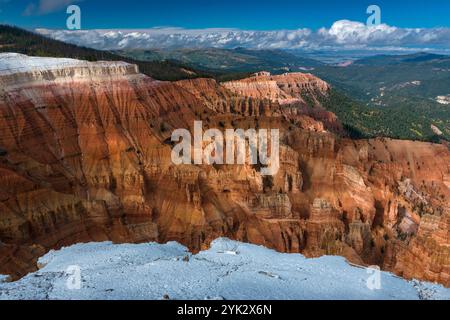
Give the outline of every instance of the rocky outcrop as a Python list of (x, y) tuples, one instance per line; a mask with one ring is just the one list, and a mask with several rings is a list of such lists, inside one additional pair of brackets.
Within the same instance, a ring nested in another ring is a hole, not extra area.
[(406, 278), (417, 278), (445, 284), (449, 287), (450, 279), (450, 213), (448, 212), (442, 215), (426, 215), (422, 217), (417, 235), (413, 237), (406, 243), (399, 242), (398, 240), (393, 240), (390, 244), (390, 250), (395, 252), (387, 263), (391, 269), (395, 271), (400, 275)]
[(262, 98), (239, 95), (229, 90), (212, 79), (193, 79), (187, 80), (178, 81), (177, 84), (191, 93), (205, 104), (209, 108), (214, 111), (220, 113), (226, 113), (239, 114), (245, 116), (270, 116), (276, 113), (280, 114), (281, 113), (279, 104), (277, 102)]
[(273, 76), (268, 71), (255, 74), (249, 78), (237, 81), (233, 81), (222, 83), (223, 87), (236, 94), (253, 99), (267, 99), (278, 103), (281, 107), (283, 115), (290, 121), (305, 129), (318, 132), (331, 131), (338, 133), (342, 133), (343, 129), (341, 124), (336, 115), (326, 110), (322, 105), (321, 101), (328, 96), (331, 88), (326, 82), (310, 74), (298, 73), (291, 73)]
[[(227, 82), (220, 84), (212, 79), (197, 79), (178, 81), (177, 84), (190, 92), (205, 103), (207, 107), (219, 113), (230, 113), (234, 116), (241, 115), (246, 117), (251, 116), (283, 117), (294, 126), (310, 131), (321, 132), (331, 131), (337, 133), (343, 133), (343, 128), (336, 115), (324, 109), (319, 101), (319, 97), (326, 97), (330, 89), (328, 85), (321, 80), (309, 74), (295, 74), (280, 76), (270, 76), (270, 73), (262, 72), (250, 78), (237, 81)], [(306, 103), (304, 99), (309, 99)]]
[(24, 86), (36, 84), (46, 81), (50, 81), (54, 83), (58, 83), (70, 81), (81, 81), (92, 80), (102, 78), (109, 78), (135, 75), (139, 75), (139, 71), (136, 65), (129, 64), (122, 62), (98, 62), (94, 63), (85, 61), (70, 59), (47, 58), (29, 57), (21, 54), (11, 53), (1, 54), (0, 85), (3, 91), (10, 90)]
[[(282, 92), (267, 97), (243, 95), (211, 80), (200, 79), (174, 83), (160, 82), (134, 72), (132, 65), (117, 69), (115, 64), (94, 63), (75, 71), (51, 63), (51, 77), (43, 77), (31, 70), (22, 72), (20, 85), (4, 86), (0, 98), (0, 271), (17, 278), (36, 268), (36, 258), (48, 250), (79, 242), (111, 240), (117, 242), (178, 241), (195, 251), (207, 248), (211, 241), (221, 236), (262, 245), (284, 252), (302, 252), (309, 256), (328, 254), (341, 255), (358, 264), (376, 264), (406, 277), (437, 281), (449, 286), (449, 199), (450, 153), (447, 146), (427, 143), (381, 139), (355, 141), (341, 138), (326, 130), (313, 130), (291, 122), (279, 100), (287, 96), (294, 97), (303, 86), (280, 88), (280, 83), (295, 83), (301, 76), (257, 76), (271, 79)], [(185, 128), (192, 130), (194, 120), (203, 120), (205, 128), (277, 128), (281, 131), (280, 171), (270, 179), (261, 176), (257, 167), (248, 165), (236, 166), (172, 165), (170, 135), (174, 129)], [(317, 82), (304, 88), (326, 88), (321, 82)], [(0, 73), (0, 78), (12, 79), (13, 72)], [(258, 101), (258, 108), (249, 108), (250, 102)], [(243, 88), (249, 80), (243, 80)]]
[(320, 94), (325, 95), (330, 90), (330, 86), (324, 81), (310, 74), (298, 73), (292, 73), (273, 76), (269, 73), (263, 72), (255, 75), (249, 78), (237, 81), (231, 81), (223, 84), (226, 88), (242, 96), (246, 96), (263, 99), (264, 98), (279, 102), (281, 104), (290, 104), (296, 102), (301, 102), (305, 103), (304, 96), (312, 96)]

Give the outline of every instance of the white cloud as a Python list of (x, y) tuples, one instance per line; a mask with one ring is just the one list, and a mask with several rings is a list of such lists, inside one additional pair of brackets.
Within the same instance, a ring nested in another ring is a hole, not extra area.
[(28, 4), (23, 13), (23, 15), (27, 16), (34, 15), (45, 15), (53, 12), (58, 11), (72, 4), (83, 1), (84, 0), (39, 0), (39, 4), (33, 3)]
[(383, 24), (376, 26), (367, 26), (363, 23), (345, 20), (336, 21), (330, 28), (322, 28), (318, 30), (304, 29), (292, 30), (258, 31), (231, 29), (187, 29), (166, 27), (141, 30), (89, 30), (75, 31), (39, 29), (38, 32), (60, 40), (80, 45), (109, 50), (132, 48), (150, 49), (155, 48), (206, 47), (231, 48), (240, 46), (250, 48), (269, 48), (315, 50), (331, 49), (342, 50), (379, 50), (385, 48), (401, 50), (435, 48), (446, 50), (450, 50), (450, 28), (435, 28), (427, 29), (399, 28)]

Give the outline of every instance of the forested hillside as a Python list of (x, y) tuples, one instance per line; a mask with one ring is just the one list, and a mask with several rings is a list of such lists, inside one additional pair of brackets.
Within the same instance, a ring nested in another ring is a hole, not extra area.
[(37, 34), (18, 28), (4, 25), (0, 25), (0, 52), (14, 52), (34, 56), (46, 56), (71, 58), (92, 61), (104, 60), (109, 61), (115, 61), (120, 60), (138, 65), (141, 72), (156, 79), (172, 81), (200, 77), (209, 77), (209, 74), (203, 73), (178, 63), (171, 61), (140, 61), (130, 58), (120, 56), (110, 52), (97, 50), (78, 46), (47, 38)]

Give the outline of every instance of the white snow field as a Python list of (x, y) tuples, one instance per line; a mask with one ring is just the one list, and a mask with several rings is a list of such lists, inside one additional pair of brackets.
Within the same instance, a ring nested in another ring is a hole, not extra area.
[[(366, 299), (375, 300), (408, 299), (450, 299), (450, 290), (438, 285), (404, 280), (388, 273), (381, 272), (380, 290), (371, 290), (366, 283), (371, 276), (367, 269), (351, 266), (341, 257), (323, 257), (315, 259), (307, 259), (299, 254), (283, 254), (258, 246), (236, 242), (224, 238), (215, 240), (210, 249), (195, 255), (190, 254), (186, 248), (179, 244), (172, 242), (165, 244), (128, 244), (116, 245), (108, 242), (80, 244), (49, 253), (38, 261), (45, 267), (16, 282), (6, 282), (6, 278), (0, 277), (0, 299), (78, 299), (85, 300), (110, 299), (115, 300), (134, 299), (183, 299), (270, 300), (281, 299), (310, 300), (314, 299), (327, 300)], [(79, 268), (79, 288), (77, 284), (77, 268)]]
[(8, 72), (10, 73), (15, 72), (24, 72), (31, 71), (38, 68), (41, 69), (59, 68), (62, 66), (78, 66), (84, 63), (82, 61), (73, 59), (63, 58), (55, 58), (37, 57), (33, 57), (17, 53), (0, 53), (0, 74)]
[(125, 66), (129, 64), (123, 62), (96, 62), (94, 63), (86, 61), (74, 59), (64, 58), (38, 57), (29, 56), (17, 53), (0, 53), (0, 76), (17, 73), (30, 72), (41, 70), (53, 70), (74, 67), (87, 67), (97, 65)]

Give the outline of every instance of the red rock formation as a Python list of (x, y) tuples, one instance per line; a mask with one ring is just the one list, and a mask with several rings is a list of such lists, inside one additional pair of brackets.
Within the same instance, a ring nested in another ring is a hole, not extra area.
[(246, 116), (257, 116), (262, 115), (266, 112), (270, 112), (270, 109), (275, 109), (271, 111), (278, 111), (278, 107), (274, 104), (273, 108), (269, 100), (256, 99), (235, 94), (219, 84), (214, 79), (193, 79), (189, 80), (178, 81), (177, 84), (191, 93), (199, 99), (203, 101), (208, 108), (219, 113), (239, 113)]
[[(227, 82), (220, 85), (211, 79), (197, 79), (180, 81), (176, 83), (190, 92), (203, 101), (208, 108), (220, 113), (230, 113), (234, 115), (253, 116), (270, 116), (275, 117), (282, 116), (296, 126), (307, 130), (319, 132), (331, 131), (336, 132), (343, 132), (342, 126), (334, 114), (325, 110), (317, 99), (318, 95), (324, 96), (328, 95), (329, 87), (323, 81), (311, 75), (297, 74), (286, 76), (271, 76), (267, 73), (261, 73), (254, 77), (239, 81)], [(314, 107), (310, 106), (303, 99), (306, 95), (316, 102)], [(289, 97), (286, 99), (279, 99), (280, 96)], [(298, 81), (293, 89), (294, 81)], [(285, 92), (283, 88), (291, 90)], [(283, 81), (284, 77), (288, 80)]]
[[(328, 88), (322, 82), (305, 75), (270, 77), (264, 74), (257, 77), (276, 82), (278, 93), (262, 97), (249, 92), (242, 96), (227, 84), (222, 86), (211, 80), (193, 80), (174, 83), (158, 82), (136, 73), (132, 67), (118, 68), (94, 64), (69, 70), (48, 71), (44, 77), (28, 73), (4, 76), (0, 99), (0, 272), (18, 277), (35, 268), (35, 259), (47, 250), (78, 242), (112, 240), (118, 242), (166, 241), (176, 240), (196, 251), (206, 247), (216, 237), (222, 236), (263, 245), (285, 252), (302, 252), (309, 256), (339, 254), (358, 264), (378, 264), (407, 278), (416, 277), (449, 285), (449, 201), (450, 152), (446, 146), (426, 143), (380, 139), (354, 141), (340, 138), (324, 129), (312, 130), (292, 124), (278, 100), (298, 95), (302, 88)], [(171, 146), (168, 140), (174, 128), (191, 128), (195, 119), (204, 121), (205, 126), (277, 128), (281, 130), (283, 143), (280, 152), (281, 169), (269, 182), (252, 166), (174, 166), (171, 161)], [(243, 80), (243, 87), (254, 80)]]
[(304, 102), (302, 95), (314, 93), (310, 96), (313, 96), (320, 94), (327, 94), (331, 87), (324, 81), (310, 74), (298, 73), (292, 73), (281, 75), (273, 76), (268, 73), (258, 73), (251, 77), (243, 80), (226, 82), (223, 85), (230, 90), (242, 96), (247, 96), (260, 99), (265, 98), (277, 101), (281, 104), (290, 104), (296, 102)]
[[(290, 73), (282, 75), (273, 76), (266, 72), (260, 72), (249, 78), (238, 81), (225, 82), (222, 86), (239, 95), (256, 99), (268, 99), (276, 102), (280, 104), (282, 108), (282, 113), (292, 122), (297, 122), (302, 128), (319, 132), (325, 131), (325, 129), (341, 133), (343, 132), (342, 126), (336, 116), (336, 115), (324, 109), (320, 102), (320, 97), (327, 96), (331, 88), (326, 82), (310, 74), (298, 73)], [(311, 118), (318, 121), (310, 122)], [(306, 103), (305, 99), (309, 100)]]

